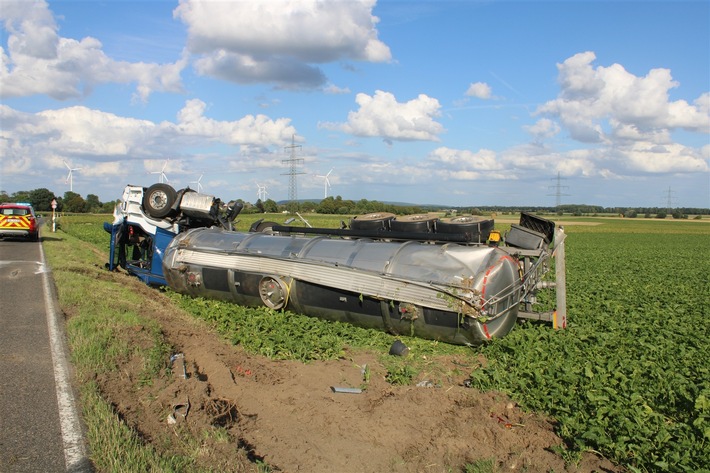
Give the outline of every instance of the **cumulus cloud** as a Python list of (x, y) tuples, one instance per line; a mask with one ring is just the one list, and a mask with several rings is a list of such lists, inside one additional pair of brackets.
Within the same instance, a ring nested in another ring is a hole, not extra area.
[(325, 76), (320, 69), (288, 57), (278, 58), (272, 56), (264, 60), (260, 58), (253, 58), (247, 55), (231, 53), (220, 50), (211, 55), (195, 60), (195, 68), (199, 74), (213, 77), (242, 84), (273, 83), (280, 89), (291, 89), (312, 88), (320, 86), (326, 82)]
[(471, 83), (467, 90), (465, 95), (477, 98), (487, 100), (492, 98), (492, 91), (491, 87), (487, 84), (482, 82), (477, 82), (475, 83)]
[(88, 37), (78, 40), (59, 36), (57, 24), (45, 1), (6, 0), (0, 10), (0, 17), (4, 30), (8, 33), (7, 51), (0, 47), (0, 58), (2, 62), (0, 69), (0, 80), (3, 85), (0, 89), (0, 96), (7, 98), (44, 94), (61, 101), (89, 94), (94, 86), (104, 83), (136, 84), (136, 97), (145, 101), (153, 91), (182, 92), (180, 73), (188, 63), (185, 56), (170, 64), (133, 63), (113, 60), (104, 54), (101, 42), (94, 38)]
[(439, 141), (438, 135), (444, 131), (442, 125), (434, 119), (440, 115), (439, 111), (441, 107), (437, 100), (421, 93), (416, 99), (402, 103), (398, 102), (393, 94), (379, 90), (372, 96), (362, 93), (357, 94), (356, 102), (359, 106), (359, 110), (349, 112), (347, 122), (343, 124), (327, 123), (320, 123), (321, 128), (340, 130), (360, 137), (381, 137), (387, 141)]
[(489, 171), (495, 171), (503, 169), (502, 165), (497, 159), (496, 153), (492, 150), (482, 149), (476, 152), (465, 150), (454, 149), (446, 147), (439, 147), (430, 153), (427, 161), (435, 166), (442, 165), (451, 170), (456, 172), (481, 173)]
[[(652, 69), (645, 77), (638, 77), (628, 72), (619, 63), (608, 67), (599, 66), (594, 68), (592, 64), (596, 57), (593, 52), (583, 52), (575, 55), (558, 65), (561, 90), (557, 98), (542, 105), (536, 113), (556, 116), (570, 132), (574, 139), (584, 142), (602, 142), (621, 128), (626, 129), (622, 134), (628, 137), (632, 128), (640, 140), (658, 134), (658, 130), (684, 129), (695, 132), (710, 133), (710, 116), (708, 112), (708, 94), (701, 95), (692, 106), (683, 100), (669, 101), (669, 90), (678, 86), (667, 69)], [(611, 131), (607, 133), (603, 127), (610, 124)]]
[(187, 102), (185, 106), (178, 114), (178, 123), (174, 125), (170, 124), (166, 125), (169, 129), (174, 126), (180, 136), (198, 137), (212, 141), (216, 141), (232, 145), (248, 145), (260, 147), (266, 147), (274, 144), (287, 142), (295, 133), (295, 128), (290, 125), (290, 119), (282, 118), (274, 120), (265, 115), (247, 115), (237, 121), (218, 121), (205, 117), (206, 104), (198, 99), (192, 99)]
[(706, 172), (710, 171), (707, 159), (703, 157), (701, 151), (690, 148), (677, 143), (671, 143), (664, 145), (658, 145), (648, 142), (635, 142), (630, 146), (621, 151), (630, 170), (657, 173), (679, 172), (683, 173)]
[(376, 0), (284, 0), (276, 2), (241, 2), (194, 0), (181, 0), (173, 15), (188, 27), (188, 48), (192, 54), (202, 55), (196, 64), (199, 73), (239, 83), (272, 82), (283, 88), (311, 88), (323, 86), (327, 81), (321, 70), (313, 65), (343, 60), (386, 62), (391, 59), (390, 48), (378, 39), (376, 27), (379, 19), (371, 14)]
[[(708, 164), (699, 151), (673, 142), (672, 132), (679, 129), (700, 133), (710, 133), (710, 94), (704, 93), (691, 104), (684, 100), (670, 101), (669, 91), (679, 86), (668, 69), (653, 69), (641, 77), (631, 74), (618, 64), (605, 67), (592, 65), (596, 58), (594, 52), (585, 52), (574, 55), (558, 65), (560, 90), (558, 97), (540, 106), (535, 114), (552, 117), (566, 129), (574, 140), (597, 147), (604, 159), (617, 161), (602, 168), (614, 172), (614, 168), (652, 173), (708, 171)], [(538, 138), (548, 138), (557, 133), (544, 118), (526, 130)]]
[(560, 128), (558, 124), (551, 120), (546, 118), (542, 118), (533, 125), (529, 126), (524, 126), (523, 128), (534, 137), (536, 141), (543, 139), (550, 138), (556, 135), (560, 132)]
[[(178, 155), (197, 143), (203, 147), (208, 143), (264, 148), (282, 146), (297, 132), (288, 119), (271, 119), (264, 115), (248, 115), (234, 121), (216, 121), (205, 116), (206, 105), (201, 100), (189, 100), (178, 114), (177, 121), (155, 123), (150, 121), (124, 117), (80, 106), (71, 107), (34, 113), (21, 112), (4, 105), (0, 105), (0, 119), (4, 125), (0, 133), (0, 151), (11, 164), (5, 167), (6, 173), (21, 173), (28, 169), (27, 155), (35, 157), (51, 168), (64, 168), (63, 160), (81, 160), (93, 162), (91, 166), (83, 166), (84, 172), (99, 173), (103, 169), (108, 171), (115, 170), (115, 164), (133, 160), (158, 160)], [(35, 165), (35, 172), (42, 171)]]

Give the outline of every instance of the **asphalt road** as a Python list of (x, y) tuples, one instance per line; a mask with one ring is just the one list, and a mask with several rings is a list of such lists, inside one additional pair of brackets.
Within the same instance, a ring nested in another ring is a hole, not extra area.
[(14, 239), (0, 240), (0, 379), (0, 472), (66, 472), (92, 471), (87, 459), (71, 382), (71, 371), (66, 356), (62, 318), (58, 311), (52, 287), (51, 274), (43, 263), (44, 257), (40, 243)]

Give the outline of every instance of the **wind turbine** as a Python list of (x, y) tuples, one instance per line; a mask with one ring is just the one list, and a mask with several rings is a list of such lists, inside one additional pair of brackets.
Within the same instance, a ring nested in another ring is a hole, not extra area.
[(202, 191), (203, 187), (201, 184), (201, 180), (203, 176), (203, 174), (201, 174), (197, 181), (192, 181), (191, 184), (196, 184), (196, 189), (199, 194)]
[(73, 192), (73, 172), (82, 169), (80, 168), (71, 168), (67, 162), (63, 161), (68, 170), (68, 174), (65, 180), (65, 183), (69, 183), (70, 187), (70, 191)]
[(257, 194), (257, 198), (263, 202), (266, 200), (266, 196), (268, 193), (266, 190), (266, 186), (257, 183), (258, 190)]
[(334, 170), (332, 169), (325, 175), (316, 175), (316, 177), (323, 178), (324, 180), (324, 198), (328, 198), (328, 189), (331, 185), (328, 178), (332, 172)]
[(149, 173), (152, 174), (159, 174), (160, 176), (159, 181), (160, 183), (167, 182), (165, 183), (170, 182), (164, 172), (168, 163), (168, 160), (166, 160), (161, 170), (159, 171), (154, 171)]

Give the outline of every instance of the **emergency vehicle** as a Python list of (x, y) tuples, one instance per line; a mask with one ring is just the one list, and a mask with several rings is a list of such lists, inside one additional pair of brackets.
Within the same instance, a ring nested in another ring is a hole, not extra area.
[(23, 237), (33, 241), (39, 241), (39, 223), (31, 204), (27, 203), (2, 203), (0, 206), (0, 238), (9, 237)]

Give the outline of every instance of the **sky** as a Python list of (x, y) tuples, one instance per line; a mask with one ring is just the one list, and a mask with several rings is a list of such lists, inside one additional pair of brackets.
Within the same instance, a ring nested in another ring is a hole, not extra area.
[(331, 197), (450, 206), (553, 206), (559, 204), (584, 204), (608, 207), (710, 207), (710, 1), (601, 1), (215, 0), (0, 1), (0, 190), (9, 193), (46, 187), (60, 197), (70, 190), (83, 196), (94, 194), (103, 202), (119, 199), (126, 184), (148, 186), (163, 180), (179, 190), (188, 186), (226, 201), (236, 199), (254, 203), (260, 197), (281, 200)]

